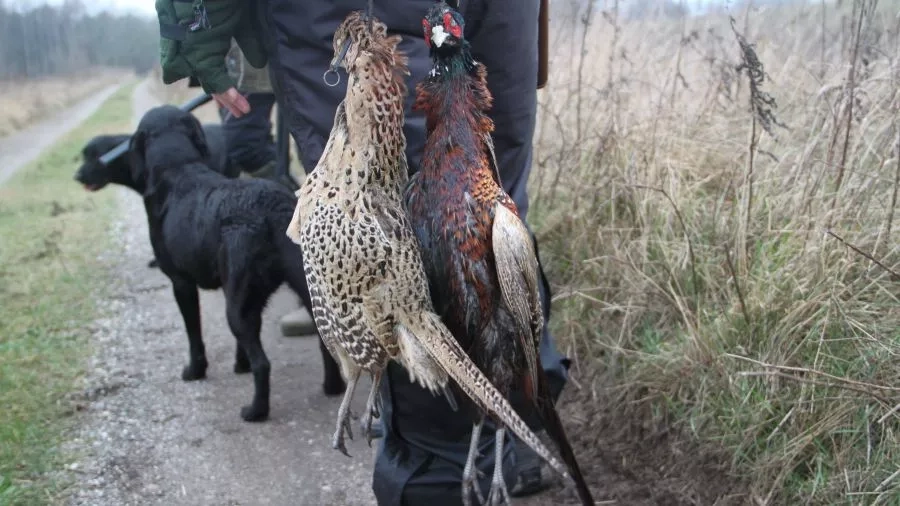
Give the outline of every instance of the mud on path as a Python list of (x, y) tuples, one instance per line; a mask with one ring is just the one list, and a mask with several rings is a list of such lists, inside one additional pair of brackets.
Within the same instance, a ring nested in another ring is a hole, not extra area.
[[(187, 358), (187, 341), (168, 279), (158, 270), (145, 267), (152, 256), (141, 199), (133, 192), (117, 187), (104, 190), (117, 192), (121, 211), (113, 231), (116, 246), (106, 256), (117, 281), (105, 305), (105, 317), (93, 328), (95, 354), (81, 399), (81, 425), (66, 449), (78, 457), (68, 471), (76, 482), (65, 503), (72, 505), (110, 506), (129, 505), (374, 505), (371, 489), (373, 452), (359, 438), (349, 443), (350, 459), (331, 449), (329, 442), (339, 398), (324, 397), (321, 387), (323, 373), (317, 342), (312, 338), (282, 338), (278, 325), (280, 317), (297, 307), (296, 297), (283, 288), (276, 293), (263, 317), (262, 341), (272, 365), (272, 409), (269, 421), (255, 425), (241, 421), (237, 410), (252, 398), (252, 378), (232, 373), (235, 340), (226, 326), (222, 291), (201, 292), (203, 330), (210, 366), (206, 380), (186, 384), (179, 377)], [(628, 421), (629, 414), (613, 412), (571, 383), (559, 408), (599, 504), (642, 505), (728, 504), (715, 499), (729, 492), (711, 484), (726, 477), (714, 466), (696, 462), (689, 449), (669, 437), (663, 428), (646, 430)], [(513, 501), (520, 505), (577, 504), (571, 489), (558, 487), (543, 494)], [(134, 97), (135, 119), (156, 103), (146, 82), (137, 87)], [(365, 395), (359, 394), (354, 401), (354, 412), (361, 412)], [(366, 392), (368, 380), (358, 390)]]

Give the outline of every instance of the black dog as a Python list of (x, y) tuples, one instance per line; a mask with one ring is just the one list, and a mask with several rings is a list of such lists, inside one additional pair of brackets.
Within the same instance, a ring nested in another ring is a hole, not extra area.
[[(91, 139), (82, 149), (82, 164), (76, 172), (75, 180), (82, 184), (87, 191), (98, 191), (110, 183), (118, 184), (134, 188), (131, 178), (131, 170), (129, 158), (125, 154), (114, 160), (107, 166), (100, 163), (99, 158), (120, 144), (130, 139), (131, 135), (100, 135)], [(231, 178), (237, 178), (240, 173), (239, 167), (233, 166), (228, 159), (224, 132), (221, 124), (204, 124), (203, 129), (210, 154), (208, 165), (213, 170)], [(148, 267), (158, 267), (157, 259), (153, 259), (148, 263)]]
[[(121, 181), (143, 195), (152, 246), (160, 268), (172, 280), (175, 298), (184, 319), (190, 346), (190, 362), (181, 375), (185, 381), (203, 378), (208, 365), (201, 335), (198, 289), (224, 289), (228, 325), (238, 341), (234, 369), (238, 373), (253, 371), (256, 391), (252, 403), (240, 411), (246, 421), (262, 420), (268, 416), (270, 365), (260, 342), (261, 314), (273, 292), (285, 281), (299, 295), (305, 307), (312, 307), (303, 269), (301, 250), (287, 237), (285, 232), (294, 212), (296, 199), (290, 191), (276, 182), (260, 179), (230, 179), (210, 169), (205, 162), (210, 156), (201, 125), (193, 116), (173, 106), (162, 106), (150, 110), (142, 119), (131, 141), (129, 156), (130, 174), (117, 175), (115, 181)], [(338, 366), (320, 339), (320, 347), (325, 369), (324, 391), (328, 395), (339, 395), (346, 388)]]

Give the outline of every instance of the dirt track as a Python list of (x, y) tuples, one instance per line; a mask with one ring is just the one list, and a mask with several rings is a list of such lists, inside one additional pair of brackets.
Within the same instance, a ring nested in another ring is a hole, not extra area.
[(85, 120), (94, 112), (118, 89), (120, 85), (112, 85), (70, 107), (51, 118), (47, 118), (29, 127), (22, 131), (6, 137), (0, 138), (0, 186), (19, 169), (34, 159), (63, 135), (77, 126)]

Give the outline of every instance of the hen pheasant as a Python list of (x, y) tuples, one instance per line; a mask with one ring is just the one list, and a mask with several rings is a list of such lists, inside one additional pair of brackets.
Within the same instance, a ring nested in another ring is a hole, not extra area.
[(362, 370), (371, 374), (373, 381), (362, 423), (368, 439), (373, 415), (377, 416), (377, 391), (387, 361), (395, 359), (409, 372), (411, 379), (434, 393), (443, 391), (451, 404), (455, 402), (447, 389), (449, 375), (478, 406), (496, 412), (523, 440), (537, 446), (539, 454), (560, 469), (564, 469), (468, 357), (434, 312), (418, 246), (402, 202), (402, 190), (408, 181), (408, 167), (405, 154), (406, 141), (403, 134), (406, 58), (397, 48), (400, 36), (387, 36), (386, 25), (357, 11), (348, 16), (334, 35), (334, 67), (342, 63), (349, 75), (347, 93), (336, 112), (334, 125), (320, 161), (297, 192), (298, 204), (286, 234), (302, 248), (312, 305), (312, 313), (323, 341), (337, 360), (349, 383), (339, 410), (332, 446), (345, 454), (344, 433), (352, 437), (349, 422), (349, 403)]
[[(539, 290), (539, 265), (530, 233), (519, 218), (516, 205), (502, 189), (491, 136), (494, 126), (486, 114), (492, 99), (486, 83), (486, 68), (474, 59), (464, 35), (464, 21), (460, 13), (441, 1), (428, 11), (422, 23), (434, 65), (428, 78), (418, 85), (415, 109), (425, 111), (427, 138), (421, 166), (406, 190), (406, 204), (421, 248), (434, 306), (451, 332), (498, 389), (507, 395), (518, 386), (532, 403), (575, 480), (583, 504), (594, 504), (560, 421), (537, 351), (544, 323)], [(482, 496), (475, 482), (477, 445), (484, 420), (484, 412), (476, 416), (468, 458), (463, 475), (463, 500), (470, 503), (471, 488), (481, 500)], [(497, 420), (495, 467), (488, 499), (491, 504), (509, 500), (502, 473), (502, 452), (505, 435), (503, 420)]]

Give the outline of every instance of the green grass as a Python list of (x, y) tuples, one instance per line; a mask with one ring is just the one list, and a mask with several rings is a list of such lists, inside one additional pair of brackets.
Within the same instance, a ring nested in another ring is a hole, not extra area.
[(110, 245), (109, 226), (115, 211), (114, 193), (109, 191), (89, 195), (72, 178), (80, 160), (80, 149), (89, 138), (97, 134), (128, 132), (131, 118), (130, 96), (133, 89), (132, 84), (119, 90), (87, 121), (61, 140), (33, 163), (23, 168), (0, 189), (0, 360), (0, 505), (23, 504), (45, 504), (52, 501), (62, 485), (51, 474), (66, 464), (58, 449), (69, 421), (66, 394), (76, 388), (90, 350), (86, 327), (98, 314), (97, 301), (110, 281), (97, 256)]

